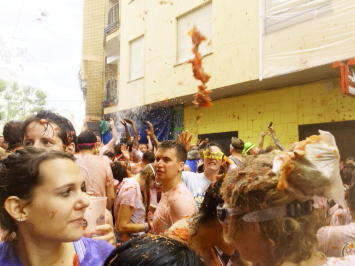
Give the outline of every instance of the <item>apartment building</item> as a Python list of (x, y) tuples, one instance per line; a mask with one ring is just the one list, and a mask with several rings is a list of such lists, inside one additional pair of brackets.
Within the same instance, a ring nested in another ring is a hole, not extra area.
[[(244, 140), (258, 142), (260, 133), (272, 121), (281, 141), (285, 146), (314, 133), (319, 129), (330, 130), (336, 137), (343, 156), (350, 155), (355, 149), (355, 102), (353, 84), (355, 78), (353, 65), (355, 56), (354, 34), (355, 4), (353, 0), (299, 0), (277, 1), (273, 0), (247, 1), (225, 0), (126, 0), (117, 1), (102, 1), (106, 11), (105, 25), (102, 29), (104, 55), (103, 88), (103, 101), (98, 108), (102, 108), (104, 115), (130, 116), (140, 120), (153, 119), (157, 132), (162, 138), (174, 136), (182, 128), (187, 129), (197, 137), (207, 137), (227, 144), (229, 137), (237, 135)], [(192, 74), (191, 65), (186, 63), (192, 56), (189, 32), (194, 25), (207, 39), (200, 48), (205, 71), (212, 76), (208, 84), (214, 105), (207, 108), (198, 108), (191, 103), (198, 84)], [(110, 21), (118, 20), (116, 27), (111, 28)], [(91, 88), (87, 87), (88, 95)]]

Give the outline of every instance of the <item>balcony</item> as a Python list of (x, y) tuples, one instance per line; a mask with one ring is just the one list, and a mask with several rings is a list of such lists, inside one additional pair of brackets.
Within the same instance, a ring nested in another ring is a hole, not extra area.
[(118, 64), (119, 56), (120, 45), (119, 30), (120, 19), (119, 16), (119, 2), (118, 2), (111, 7), (108, 12), (107, 21), (107, 25), (104, 31), (105, 31), (105, 45), (104, 43), (105, 48), (106, 64)]
[(108, 16), (107, 25), (104, 30), (105, 34), (107, 35), (113, 32), (119, 28), (119, 23), (120, 19), (119, 14), (119, 3), (117, 3), (111, 7), (108, 12)]

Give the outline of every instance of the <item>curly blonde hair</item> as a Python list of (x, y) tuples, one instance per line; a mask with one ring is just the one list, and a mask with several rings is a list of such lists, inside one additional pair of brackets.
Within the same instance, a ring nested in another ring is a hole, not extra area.
[[(287, 204), (297, 199), (293, 194), (285, 190), (277, 190), (278, 178), (272, 171), (272, 162), (273, 158), (272, 154), (265, 154), (257, 156), (248, 156), (244, 164), (241, 168), (231, 172), (228, 174), (222, 187), (222, 191), (224, 200), (231, 208), (238, 208), (246, 213), (259, 210)], [(273, 243), (273, 254), (277, 265), (287, 260), (296, 263), (303, 261), (311, 257), (314, 248), (317, 244), (316, 232), (323, 224), (321, 217), (323, 213), (313, 210), (310, 214), (295, 218), (287, 217), (283, 217), (259, 223), (263, 235)], [(243, 226), (246, 222), (241, 219), (234, 219), (236, 222), (230, 225), (234, 227), (234, 231), (243, 230)]]

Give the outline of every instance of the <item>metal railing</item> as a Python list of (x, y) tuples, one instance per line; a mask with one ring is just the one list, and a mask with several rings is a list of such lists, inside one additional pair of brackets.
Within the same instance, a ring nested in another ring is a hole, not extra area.
[(108, 16), (107, 25), (104, 30), (105, 34), (108, 34), (119, 27), (119, 23), (120, 19), (119, 14), (119, 3), (117, 3), (110, 8), (108, 12)]

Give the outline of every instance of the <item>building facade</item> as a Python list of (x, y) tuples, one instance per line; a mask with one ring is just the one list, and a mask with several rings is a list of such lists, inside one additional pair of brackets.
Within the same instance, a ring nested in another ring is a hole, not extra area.
[[(212, 0), (166, 1), (134, 0), (117, 1), (105, 0), (104, 4), (106, 12), (105, 25), (102, 29), (104, 56), (103, 85), (104, 105), (99, 105), (105, 115), (137, 115), (161, 108), (170, 110), (170, 129), (175, 133), (183, 128), (195, 133), (195, 137), (227, 138), (231, 135), (237, 135), (247, 141), (258, 142), (260, 133), (272, 122), (281, 142), (287, 145), (314, 132), (315, 128), (330, 129), (340, 143), (338, 135), (346, 136), (346, 142), (355, 143), (355, 98), (351, 96), (351, 73), (352, 67), (347, 66), (347, 60), (355, 57), (354, 35), (355, 3), (350, 0), (300, 0), (284, 1), (262, 0), (258, 1)], [(193, 79), (191, 65), (185, 62), (192, 57), (191, 50), (192, 45), (188, 33), (194, 25), (207, 39), (200, 48), (205, 71), (211, 75), (207, 88), (211, 90), (214, 106), (207, 108), (197, 108), (191, 104), (199, 82)], [(118, 16), (119, 26), (117, 30), (107, 29), (114, 4), (119, 6)], [(348, 156), (355, 147), (343, 144), (342, 152)], [(344, 67), (333, 68), (332, 64), (337, 62)], [(349, 75), (350, 83), (344, 84)], [(350, 71), (344, 76), (344, 69)]]

